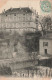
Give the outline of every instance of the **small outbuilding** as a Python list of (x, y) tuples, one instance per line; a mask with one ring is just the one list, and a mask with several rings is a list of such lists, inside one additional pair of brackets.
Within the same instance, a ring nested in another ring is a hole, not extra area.
[(42, 55), (52, 55), (52, 32), (47, 32), (47, 34), (42, 36), (39, 40), (39, 54)]

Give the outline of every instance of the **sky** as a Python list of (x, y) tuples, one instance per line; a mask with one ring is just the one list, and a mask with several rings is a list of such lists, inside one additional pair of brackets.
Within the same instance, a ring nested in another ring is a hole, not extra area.
[[(0, 13), (5, 9), (6, 10), (10, 8), (14, 8), (23, 7), (28, 7), (32, 8), (38, 12), (40, 16), (41, 15), (52, 15), (52, 12), (47, 13), (42, 11), (40, 5), (40, 0), (0, 0)], [(52, 0), (49, 0), (51, 3), (52, 5)]]

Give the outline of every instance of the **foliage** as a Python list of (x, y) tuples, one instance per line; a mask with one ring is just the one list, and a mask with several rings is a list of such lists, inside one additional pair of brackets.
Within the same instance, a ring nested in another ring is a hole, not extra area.
[(42, 22), (42, 26), (44, 29), (48, 29), (51, 28), (52, 21), (50, 16), (45, 16), (47, 17), (43, 17)]
[(32, 52), (39, 51), (39, 39), (41, 35), (41, 33), (39, 32), (32, 33), (30, 32), (31, 33), (26, 33), (24, 34), (25, 38), (25, 43), (23, 44), (27, 47), (27, 51)]
[(4, 66), (2, 67), (0, 67), (0, 75), (12, 75), (12, 72), (10, 67)]

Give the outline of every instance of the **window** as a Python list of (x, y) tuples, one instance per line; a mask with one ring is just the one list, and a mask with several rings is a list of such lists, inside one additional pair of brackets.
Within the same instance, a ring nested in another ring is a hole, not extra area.
[(25, 15), (24, 13), (23, 15)]
[(25, 20), (25, 17), (23, 17), (23, 20)]
[(32, 19), (30, 16), (30, 21)]
[(19, 18), (20, 20), (20, 17)]
[(16, 14), (13, 15), (16, 16)]
[(25, 23), (22, 24), (25, 25)]
[(7, 16), (7, 15), (6, 14), (6, 16)]
[(1, 50), (0, 52), (1, 52), (0, 55), (1, 56), (2, 56), (2, 52)]
[(30, 25), (30, 22), (28, 22), (28, 25)]
[(48, 42), (43, 42), (43, 46), (48, 46)]

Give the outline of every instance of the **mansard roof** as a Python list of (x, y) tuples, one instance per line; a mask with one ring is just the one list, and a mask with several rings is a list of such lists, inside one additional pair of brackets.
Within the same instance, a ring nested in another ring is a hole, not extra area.
[(11, 13), (9, 14), (15, 13), (19, 13), (17, 14), (24, 13), (32, 13), (32, 11), (29, 7), (26, 7), (22, 8), (11, 8), (5, 11), (4, 9), (4, 12), (1, 14), (5, 13), (3, 14), (8, 14)]

